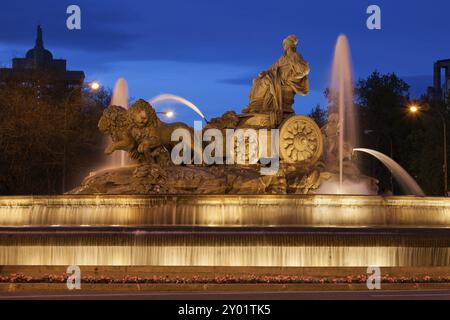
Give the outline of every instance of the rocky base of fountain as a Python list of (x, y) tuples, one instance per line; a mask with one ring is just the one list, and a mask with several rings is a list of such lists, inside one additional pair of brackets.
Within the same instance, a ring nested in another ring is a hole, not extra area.
[(68, 193), (73, 194), (224, 194), (229, 193), (233, 194), (244, 193), (249, 194), (286, 193), (286, 180), (277, 176), (261, 176), (257, 168), (243, 168), (219, 166), (171, 166), (163, 167), (156, 165), (149, 164), (147, 165), (136, 165), (113, 169), (108, 169), (93, 173), (84, 180), (81, 186)]
[[(339, 174), (324, 172), (317, 169), (312, 170), (308, 169), (303, 171), (286, 165), (282, 166), (277, 175), (260, 175), (260, 166), (183, 166), (169, 165), (164, 167), (154, 164), (142, 164), (117, 168), (107, 169), (92, 173), (82, 183), (81, 185), (67, 194), (202, 194), (333, 194), (337, 194), (339, 183)], [(340, 192), (344, 194), (363, 194), (376, 195), (378, 190), (376, 179), (360, 175), (345, 176), (343, 188)]]

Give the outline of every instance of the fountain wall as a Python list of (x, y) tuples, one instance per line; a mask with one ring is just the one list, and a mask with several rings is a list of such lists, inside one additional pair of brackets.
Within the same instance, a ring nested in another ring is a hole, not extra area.
[(92, 265), (213, 266), (312, 266), (316, 267), (327, 266), (446, 266), (450, 264), (450, 202), (442, 198), (341, 196), (179, 196), (69, 196), (47, 197), (0, 197), (0, 265)]

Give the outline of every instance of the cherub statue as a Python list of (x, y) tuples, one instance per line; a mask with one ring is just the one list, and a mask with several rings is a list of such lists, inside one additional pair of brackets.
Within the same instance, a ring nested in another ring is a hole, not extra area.
[[(324, 137), (325, 145), (324, 151), (323, 158), (327, 171), (334, 172), (339, 171), (339, 151), (340, 145), (339, 138), (340, 130), (339, 114), (336, 112), (330, 112), (328, 116), (328, 120), (326, 125), (321, 129)], [(358, 174), (359, 172), (357, 165), (355, 163), (353, 155), (353, 146), (346, 141), (343, 141), (343, 152), (342, 156), (343, 164), (346, 173), (353, 173)]]
[[(322, 128), (322, 132), (325, 138), (325, 157), (333, 160), (339, 158), (339, 133), (340, 127), (339, 118), (339, 114), (335, 112), (329, 113), (327, 124)], [(349, 143), (344, 141), (343, 148), (343, 160), (352, 160), (353, 147)]]

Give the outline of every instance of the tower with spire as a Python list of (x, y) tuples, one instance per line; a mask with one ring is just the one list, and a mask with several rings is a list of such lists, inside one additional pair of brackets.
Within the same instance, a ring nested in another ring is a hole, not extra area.
[(12, 59), (12, 68), (4, 68), (0, 69), (0, 80), (5, 81), (8, 79), (18, 77), (27, 79), (27, 73), (31, 78), (32, 73), (42, 72), (53, 77), (55, 81), (66, 84), (70, 86), (83, 84), (85, 76), (83, 71), (68, 71), (66, 65), (66, 60), (62, 59), (54, 59), (52, 53), (44, 47), (43, 32), (41, 25), (38, 25), (36, 32), (35, 46), (27, 52), (25, 58), (16, 58)]

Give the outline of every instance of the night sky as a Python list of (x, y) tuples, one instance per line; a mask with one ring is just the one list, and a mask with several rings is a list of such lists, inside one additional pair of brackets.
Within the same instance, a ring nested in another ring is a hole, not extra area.
[[(71, 2), (50, 0), (28, 1), (2, 1), (0, 13), (0, 66), (10, 67), (12, 57), (22, 57), (34, 44), (36, 24), (41, 23), (44, 30), (44, 45), (55, 57), (68, 59), (68, 69), (85, 71), (87, 80), (97, 80), (111, 88), (118, 77), (127, 78), (131, 97), (149, 99), (161, 93), (170, 93), (182, 96), (199, 106), (208, 117), (217, 116), (229, 109), (239, 111), (247, 104), (252, 78), (275, 62), (282, 53), (281, 40), (289, 34), (296, 34), (300, 39), (299, 50), (311, 66), (311, 91), (308, 97), (296, 97), (296, 113), (308, 113), (317, 103), (324, 104), (323, 92), (327, 85), (335, 40), (340, 33), (347, 34), (351, 45), (355, 78), (365, 77), (376, 69), (382, 72), (395, 72), (411, 84), (413, 96), (423, 92), (432, 84), (432, 67), (435, 60), (450, 58), (450, 0), (376, 0), (371, 2), (358, 0), (325, 1), (321, 0), (305, 1), (184, 0), (148, 1), (76, 0)], [(66, 27), (66, 7), (71, 4), (80, 5), (82, 13), (82, 30), (70, 32)], [(382, 12), (382, 30), (371, 31), (366, 28), (366, 8), (371, 4), (380, 5)], [(174, 105), (178, 120), (190, 121), (196, 117), (192, 111), (182, 111), (185, 107)]]

